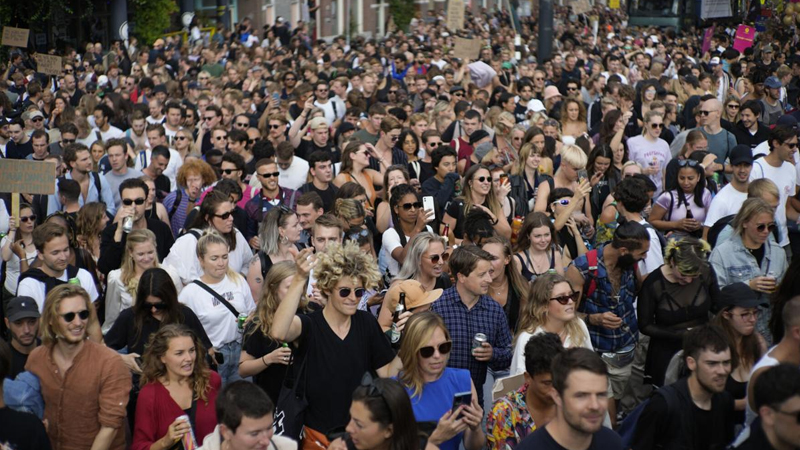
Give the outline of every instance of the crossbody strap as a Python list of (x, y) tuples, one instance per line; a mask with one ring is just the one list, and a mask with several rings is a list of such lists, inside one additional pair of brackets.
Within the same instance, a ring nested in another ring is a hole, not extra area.
[(238, 319), (239, 313), (227, 300), (200, 280), (195, 280), (191, 282), (199, 286), (211, 294), (218, 300)]

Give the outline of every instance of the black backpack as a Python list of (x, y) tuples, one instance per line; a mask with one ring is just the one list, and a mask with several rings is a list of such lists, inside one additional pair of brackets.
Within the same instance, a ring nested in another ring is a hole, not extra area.
[[(39, 268), (32, 268), (22, 273), (19, 278), (18, 283), (27, 278), (33, 278), (45, 285), (45, 295), (48, 293), (54, 288), (67, 282), (51, 276), (45, 273)], [(68, 265), (66, 271), (68, 280), (77, 277), (79, 269), (73, 265)]]
[[(98, 199), (98, 201), (103, 201), (102, 196), (102, 187), (100, 177), (98, 173), (96, 172), (90, 172), (94, 179), (94, 182), (97, 193)], [(59, 181), (67, 178), (63, 176), (58, 178)]]

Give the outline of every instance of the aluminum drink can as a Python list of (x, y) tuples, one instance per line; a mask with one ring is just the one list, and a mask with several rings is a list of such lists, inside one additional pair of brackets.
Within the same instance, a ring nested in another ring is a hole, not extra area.
[(486, 335), (482, 333), (476, 333), (473, 338), (472, 345), (472, 350), (473, 350), (482, 346), (482, 344), (487, 342), (488, 340)]
[(243, 313), (240, 313), (237, 318), (237, 326), (240, 331), (243, 331), (245, 323), (248, 317), (248, 315)]
[(191, 424), (189, 416), (184, 414), (175, 419), (181, 419), (186, 421), (190, 426), (189, 430), (181, 439), (182, 444), (184, 450), (197, 450), (197, 443), (194, 432), (191, 427)]
[(124, 218), (123, 223), (123, 232), (127, 234), (128, 233), (130, 233), (133, 229), (133, 221), (134, 223), (133, 217), (129, 216), (128, 216)]

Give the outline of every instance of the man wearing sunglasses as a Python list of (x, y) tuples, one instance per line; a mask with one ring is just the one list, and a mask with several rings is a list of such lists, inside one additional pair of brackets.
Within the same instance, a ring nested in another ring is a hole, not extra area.
[[(219, 126), (222, 121), (222, 112), (219, 107), (213, 104), (209, 104), (202, 113), (200, 118), (201, 122), (196, 142), (196, 147), (200, 149), (202, 154), (204, 154), (209, 150), (216, 147), (212, 138), (212, 131)], [(197, 101), (200, 103), (203, 97)]]
[(297, 191), (281, 187), (278, 182), (280, 174), (277, 163), (274, 158), (263, 158), (256, 163), (256, 176), (260, 182), (261, 188), (260, 193), (248, 201), (244, 208), (247, 214), (248, 220), (247, 230), (242, 230), (245, 237), (253, 248), (257, 248), (258, 238), (258, 228), (263, 218), (272, 208), (283, 206), (291, 210), (295, 210), (295, 205), (298, 195)]
[(793, 449), (800, 448), (800, 370), (797, 365), (784, 364), (767, 369), (754, 385), (752, 390), (755, 404), (758, 414), (758, 419), (753, 422), (748, 431), (741, 435), (731, 448), (737, 450), (764, 450)]
[(378, 142), (374, 147), (375, 151), (375, 155), (370, 155), (370, 168), (383, 174), (388, 167), (394, 163), (402, 163), (404, 159), (407, 163), (407, 159), (401, 149), (397, 147), (397, 141), (403, 129), (402, 123), (392, 116), (385, 116), (381, 122)]
[(730, 152), (737, 144), (735, 136), (730, 132), (722, 127), (721, 120), (722, 103), (717, 98), (711, 98), (701, 103), (701, 121), (697, 124), (707, 139), (709, 151), (717, 156), (716, 163), (725, 165), (724, 172), (728, 174), (732, 172), (731, 166), (725, 164), (726, 160), (729, 156)]
[(115, 207), (119, 208), (121, 203), (119, 192), (120, 185), (127, 179), (138, 178), (142, 176), (142, 172), (128, 166), (129, 155), (126, 141), (122, 139), (112, 139), (106, 142), (107, 161), (112, 169), (104, 174), (109, 183), (114, 194)]

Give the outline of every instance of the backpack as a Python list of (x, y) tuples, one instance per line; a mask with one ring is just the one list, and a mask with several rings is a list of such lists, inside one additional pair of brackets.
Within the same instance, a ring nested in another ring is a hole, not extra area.
[[(668, 385), (658, 389), (650, 398), (641, 403), (628, 414), (616, 430), (622, 439), (623, 448), (630, 449), (636, 433), (636, 428), (642, 413), (654, 395), (660, 395), (665, 399), (668, 410), (668, 417), (674, 417), (675, 412), (680, 411), (680, 406), (676, 388), (672, 385)], [(657, 448), (662, 448), (667, 443), (663, 443)]]
[(707, 234), (707, 241), (713, 249), (716, 245), (717, 239), (721, 231), (735, 218), (735, 214), (723, 217), (716, 221), (713, 225), (709, 230)]
[(596, 289), (596, 282), (598, 271), (598, 263), (597, 248), (590, 250), (586, 253), (587, 261), (587, 270), (591, 273), (592, 277), (590, 281), (586, 291), (585, 298), (589, 298), (593, 294)]
[(645, 222), (643, 225), (645, 228), (654, 230), (658, 238), (661, 248), (661, 253), (664, 257), (666, 247), (668, 243), (666, 238), (663, 233), (652, 226), (649, 222)]
[[(45, 296), (51, 290), (60, 285), (65, 284), (69, 281), (64, 281), (48, 275), (38, 268), (32, 268), (22, 273), (19, 278), (18, 283), (27, 278), (33, 278), (45, 285)], [(66, 269), (67, 276), (67, 280), (77, 277), (79, 269), (76, 266), (68, 265)]]
[(176, 196), (173, 204), (168, 213), (168, 217), (170, 221), (177, 210), (182, 199), (183, 193), (182, 188), (181, 190), (180, 188), (176, 190)]
[[(102, 201), (102, 187), (99, 174), (96, 172), (90, 172), (92, 176), (94, 179), (95, 188), (97, 193), (98, 199), (98, 201)], [(67, 178), (64, 176), (58, 178), (59, 181)]]

